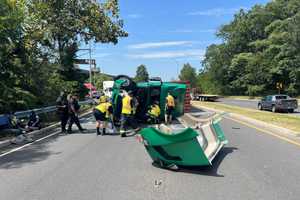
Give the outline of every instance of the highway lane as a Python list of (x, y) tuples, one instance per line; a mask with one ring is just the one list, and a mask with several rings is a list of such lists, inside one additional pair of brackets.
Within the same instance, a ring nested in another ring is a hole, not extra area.
[(132, 200), (137, 199), (197, 199), (234, 200), (247, 199), (298, 200), (300, 195), (299, 185), (300, 181), (300, 148), (288, 143), (228, 119), (224, 119), (221, 124), (228, 139), (229, 143), (219, 154), (214, 161), (214, 168), (204, 168), (184, 169), (177, 172), (162, 169), (152, 166), (151, 161), (143, 146), (136, 141), (134, 137), (122, 138), (115, 136), (96, 136), (92, 118), (85, 120), (84, 126), (90, 130), (85, 134), (63, 135), (52, 137), (0, 158), (0, 199), (11, 200), (54, 200), (126, 199)]
[[(237, 106), (246, 108), (257, 109), (258, 101), (259, 100), (243, 100), (233, 99), (225, 98), (222, 98), (218, 99), (218, 102), (229, 105)], [(299, 116), (300, 118), (300, 110), (298, 109), (293, 113), (284, 113), (288, 115)], [(265, 111), (268, 112), (270, 111)]]

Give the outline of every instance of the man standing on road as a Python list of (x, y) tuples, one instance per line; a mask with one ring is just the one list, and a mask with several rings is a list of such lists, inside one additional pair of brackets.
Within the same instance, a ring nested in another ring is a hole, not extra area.
[[(96, 127), (97, 135), (105, 135), (106, 133), (107, 124), (109, 119), (112, 119), (111, 114), (112, 116), (113, 110), (112, 105), (105, 96), (102, 96), (100, 99), (100, 104), (94, 108), (94, 116), (96, 120)], [(102, 129), (100, 133), (100, 128)]]
[(121, 137), (126, 137), (126, 126), (130, 126), (134, 129), (136, 129), (137, 128), (135, 122), (133, 118), (133, 109), (134, 105), (133, 98), (133, 93), (132, 91), (128, 91), (128, 93), (126, 93), (122, 100), (122, 105), (121, 120), (121, 124), (120, 131)]
[(72, 125), (75, 123), (77, 126), (80, 132), (84, 132), (85, 129), (83, 129), (80, 123), (78, 115), (79, 115), (79, 112), (80, 106), (78, 102), (77, 97), (74, 95), (69, 94), (68, 97), (68, 105), (69, 119), (69, 123), (67, 132), (70, 133), (72, 133)]
[(57, 113), (60, 119), (61, 123), (61, 132), (64, 133), (66, 132), (66, 126), (69, 118), (68, 107), (68, 103), (67, 98), (65, 92), (62, 91), (56, 101)]
[(175, 102), (174, 98), (170, 93), (169, 91), (168, 94), (166, 98), (166, 104), (165, 119), (165, 123), (168, 124), (172, 122), (172, 116), (173, 112), (175, 109)]

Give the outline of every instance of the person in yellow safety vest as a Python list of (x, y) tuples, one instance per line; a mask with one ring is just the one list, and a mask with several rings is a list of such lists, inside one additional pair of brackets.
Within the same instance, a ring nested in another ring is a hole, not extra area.
[[(94, 116), (96, 120), (96, 125), (97, 135), (105, 135), (106, 133), (107, 123), (110, 116), (113, 112), (113, 108), (111, 103), (109, 102), (108, 101), (107, 97), (104, 96), (100, 98), (100, 104), (94, 108)], [(102, 131), (100, 133), (100, 129), (101, 127)]]
[(133, 111), (134, 106), (133, 97), (133, 93), (132, 91), (128, 91), (125, 95), (122, 100), (122, 105), (121, 118), (121, 122), (120, 133), (121, 137), (126, 137), (126, 126), (128, 125), (132, 127), (133, 129), (137, 129), (136, 124), (133, 118)]
[(172, 116), (173, 112), (175, 109), (175, 100), (173, 96), (169, 93), (168, 94), (166, 98), (166, 106), (165, 119), (165, 123), (167, 124), (172, 122)]
[(150, 119), (151, 122), (158, 123), (160, 114), (161, 114), (161, 110), (159, 106), (159, 102), (157, 101), (156, 100), (152, 106), (151, 104), (150, 110), (148, 112)]

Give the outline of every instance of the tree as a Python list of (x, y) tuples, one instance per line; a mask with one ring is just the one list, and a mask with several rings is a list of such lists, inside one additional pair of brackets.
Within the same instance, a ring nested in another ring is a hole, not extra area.
[(192, 67), (189, 63), (185, 63), (183, 67), (180, 72), (179, 79), (182, 81), (189, 81), (192, 88), (194, 88), (196, 86), (197, 82), (197, 76), (196, 69)]
[(118, 0), (110, 0), (100, 3), (96, 1), (84, 0), (46, 0), (48, 1), (40, 0), (33, 0), (29, 11), (36, 14), (45, 29), (45, 34), (47, 34), (47, 38), (44, 43), (46, 45), (51, 48), (56, 56), (57, 61), (60, 65), (60, 74), (66, 79), (68, 79), (69, 73), (73, 71), (74, 69), (73, 65), (75, 56), (81, 41), (87, 43), (91, 41), (105, 43), (110, 43), (117, 44), (119, 37), (125, 37), (129, 34), (122, 30), (123, 22), (119, 17)]
[(0, 113), (24, 109), (53, 104), (60, 91), (66, 89), (73, 92), (77, 92), (84, 95), (83, 84), (87, 77), (79, 72), (74, 66), (74, 60), (80, 44), (91, 42), (110, 43), (117, 44), (119, 37), (126, 37), (127, 33), (122, 30), (123, 22), (119, 17), (118, 0), (97, 1), (83, 0), (34, 0), (30, 1), (24, 0), (0, 0), (0, 73), (1, 77), (0, 82), (1, 91), (0, 96)]
[(205, 76), (209, 76), (215, 87), (221, 94), (242, 95), (261, 95), (276, 92), (276, 83), (283, 82), (285, 92), (294, 95), (300, 95), (300, 4), (298, 0), (276, 0), (269, 3), (264, 6), (256, 5), (248, 11), (242, 10), (235, 14), (233, 21), (221, 27), (217, 34), (218, 37), (223, 40), (223, 43), (216, 45), (210, 45), (207, 49), (203, 63), (205, 70)]
[(134, 79), (137, 82), (147, 82), (149, 79), (149, 75), (147, 69), (145, 65), (141, 65), (139, 66), (138, 67), (136, 73), (136, 75)]

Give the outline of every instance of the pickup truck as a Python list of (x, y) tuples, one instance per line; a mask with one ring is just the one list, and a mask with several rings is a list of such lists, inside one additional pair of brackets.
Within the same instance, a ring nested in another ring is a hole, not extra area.
[(268, 95), (270, 96), (263, 97), (258, 103), (258, 109), (261, 110), (270, 110), (273, 112), (282, 111), (286, 111), (291, 113), (295, 112), (293, 111), (298, 108), (298, 104), (297, 99), (292, 98), (287, 95)]

